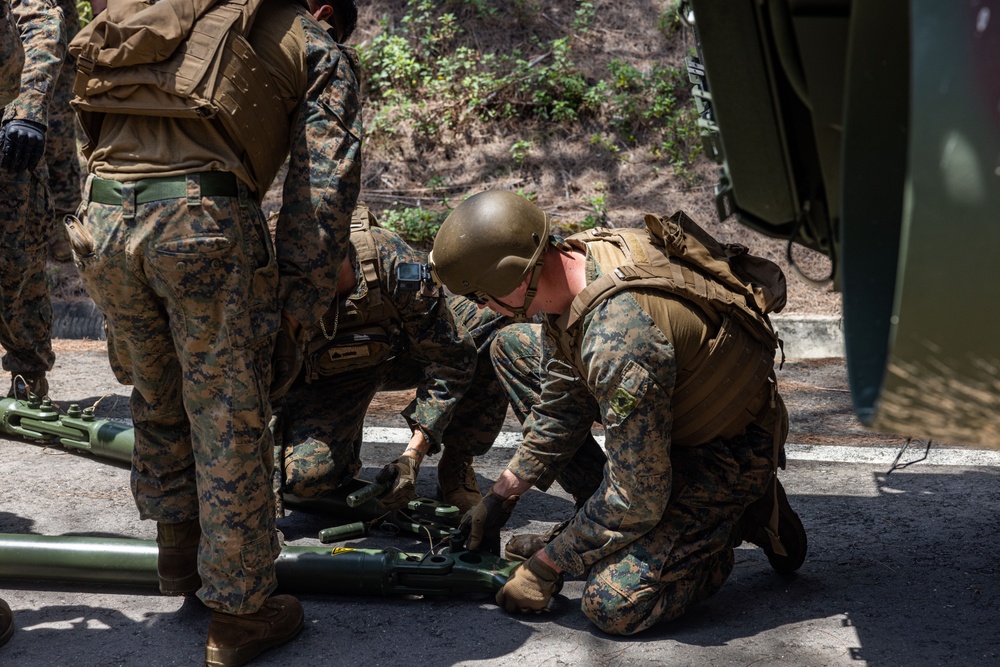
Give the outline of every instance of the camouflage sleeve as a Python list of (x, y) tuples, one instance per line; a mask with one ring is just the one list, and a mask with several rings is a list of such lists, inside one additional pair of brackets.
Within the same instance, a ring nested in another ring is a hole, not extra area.
[(13, 15), (16, 19), (24, 48), (25, 60), (19, 95), (4, 111), (4, 121), (15, 119), (24, 119), (47, 125), (48, 121), (48, 108), (56, 80), (62, 66), (67, 46), (67, 34), (63, 12), (55, 0), (12, 0)]
[(479, 355), (484, 355), (488, 357), (489, 347), (496, 334), (504, 327), (513, 322), (512, 318), (498, 313), (489, 308), (480, 308), (471, 300), (463, 296), (448, 296), (448, 305), (457, 323), (468, 331), (472, 338)]
[(293, 125), (289, 167), (284, 183), (282, 206), (277, 226), (276, 249), (280, 273), (280, 298), (283, 308), (307, 327), (316, 323), (335, 298), (338, 271), (347, 250), (351, 215), (357, 201), (360, 185), (362, 122), (357, 58), (352, 50), (335, 44), (316, 22), (303, 17), (309, 86)]
[(538, 340), (524, 340), (523, 345), (540, 345), (542, 349), (536, 354), (542, 361), (543, 368), (540, 394), (536, 400), (526, 400), (532, 407), (523, 424), (523, 440), (508, 465), (508, 470), (518, 477), (544, 491), (548, 489), (564, 467), (572, 458), (594, 424), (593, 401), (590, 390), (572, 363), (563, 356), (550, 334), (550, 322), (543, 322)]
[(673, 346), (629, 294), (622, 292), (604, 303), (584, 319), (580, 353), (583, 368), (587, 369), (587, 376), (582, 379), (598, 403), (605, 430), (605, 445), (608, 461), (601, 486), (574, 517), (569, 527), (546, 547), (547, 553), (557, 565), (574, 575), (581, 575), (587, 567), (631, 543), (653, 528), (663, 516), (671, 491), (670, 435), (672, 423), (671, 396), (677, 374)]
[(396, 264), (406, 262), (424, 263), (425, 257), (412, 249), (396, 234), (382, 229), (373, 229), (372, 233), (379, 250), (387, 289), (398, 311), (411, 360), (422, 369), (423, 375), (416, 389), (415, 400), (402, 413), (412, 428), (420, 428), (431, 446), (431, 452), (436, 451), (442, 440), (442, 435), (452, 418), (455, 406), (466, 392), (473, 379), (477, 357), (475, 345), (469, 333), (457, 324), (444, 296), (437, 287), (427, 286), (419, 292), (399, 290), (395, 269)]
[(17, 97), (20, 86), (20, 80), (24, 59), (24, 54), (16, 24), (11, 14), (8, 0), (0, 0), (0, 108), (5, 106)]

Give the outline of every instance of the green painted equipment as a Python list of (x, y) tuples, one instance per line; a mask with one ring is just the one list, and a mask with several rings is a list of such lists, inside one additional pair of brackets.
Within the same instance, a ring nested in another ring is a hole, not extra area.
[(689, 66), (706, 149), (722, 166), (715, 197), (720, 218), (732, 216), (753, 229), (826, 253), (832, 259), (834, 284), (842, 293), (848, 371), (856, 413), (865, 424), (882, 431), (1000, 448), (1000, 350), (995, 333), (1000, 327), (1000, 266), (992, 256), (1000, 241), (1000, 0), (961, 3), (936, 0), (732, 0), (685, 0), (680, 11), (697, 33), (698, 55)]
[[(275, 565), (280, 588), (285, 591), (322, 594), (405, 595), (441, 596), (496, 592), (505, 583), (515, 564), (486, 553), (468, 551), (459, 547), (460, 537), (448, 553), (405, 553), (394, 550), (292, 546), (284, 547)], [(0, 534), (0, 580), (37, 580), (68, 583), (107, 583), (157, 586), (156, 542), (121, 538)]]
[[(361, 548), (285, 546), (276, 564), (279, 585), (285, 590), (324, 594), (447, 595), (496, 592), (505, 582), (515, 564), (489, 554), (464, 550), (462, 534), (457, 531), (458, 509), (429, 499), (412, 500), (407, 513), (396, 512), (382, 518), (373, 497), (363, 498), (353, 506), (346, 500), (349, 495), (376, 486), (357, 479), (335, 496), (313, 501), (286, 496), (286, 502), (356, 522), (349, 528), (355, 532), (369, 521), (389, 522), (399, 530), (443, 542), (447, 547), (440, 552), (416, 553)], [(70, 582), (158, 585), (156, 569), (157, 548), (155, 542), (120, 538), (0, 534), (0, 579), (23, 579)], [(0, 430), (9, 435), (45, 444), (57, 444), (72, 450), (89, 452), (99, 457), (130, 463), (134, 442), (134, 430), (124, 424), (95, 418), (93, 408), (81, 409), (74, 404), (62, 415), (50, 400), (33, 397), (29, 400), (0, 399)], [(346, 528), (325, 530), (327, 540), (345, 539)]]
[(49, 398), (39, 399), (33, 395), (28, 400), (8, 398), (0, 399), (0, 431), (9, 435), (31, 441), (59, 445), (71, 450), (89, 452), (99, 457), (130, 463), (134, 444), (133, 429), (127, 424), (96, 418), (92, 407), (82, 409), (76, 404), (71, 404), (65, 414), (61, 414)]

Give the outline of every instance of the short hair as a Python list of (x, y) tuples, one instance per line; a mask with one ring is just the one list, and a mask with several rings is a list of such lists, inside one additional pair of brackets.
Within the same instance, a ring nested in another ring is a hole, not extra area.
[[(358, 13), (356, 0), (317, 0), (321, 5), (331, 7), (335, 15), (334, 23), (339, 29), (337, 40), (342, 43), (347, 41), (353, 33), (357, 24)], [(308, 0), (297, 0), (298, 4), (309, 9), (309, 4)]]
[(358, 12), (356, 0), (322, 0), (323, 3), (332, 7), (336, 16), (336, 23), (339, 29), (338, 42), (346, 42), (354, 32), (357, 24)]

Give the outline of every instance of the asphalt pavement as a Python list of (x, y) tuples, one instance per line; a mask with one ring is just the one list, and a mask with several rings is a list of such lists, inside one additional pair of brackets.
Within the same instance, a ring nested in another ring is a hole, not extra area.
[[(898, 447), (825, 447), (789, 443), (789, 466), (780, 476), (809, 534), (809, 556), (799, 573), (787, 577), (774, 573), (759, 548), (738, 548), (734, 572), (721, 591), (678, 620), (630, 638), (608, 636), (592, 627), (578, 609), (583, 581), (569, 580), (547, 614), (509, 616), (485, 593), (432, 597), (301, 593), (308, 621), (297, 641), (261, 656), (254, 665), (517, 665), (1000, 665), (1000, 584), (996, 555), (1000, 550), (998, 480), (1000, 465), (996, 453), (969, 449), (932, 449), (927, 459), (887, 474)], [(14, 610), (17, 629), (11, 642), (0, 650), (0, 665), (34, 666), (133, 665), (146, 667), (201, 664), (209, 612), (194, 599), (160, 596), (154, 586), (0, 579), (0, 594)], [(155, 525), (138, 519), (128, 486), (129, 470), (123, 465), (17, 439), (0, 439), (0, 533), (154, 539)], [(126, 389), (116, 384), (100, 351), (61, 353), (51, 380), (56, 399), (91, 404), (100, 397), (102, 414), (127, 417)], [(514, 532), (535, 532), (571, 515), (572, 503), (556, 487), (548, 493), (530, 491), (521, 500), (508, 527)], [(402, 422), (374, 422), (366, 431), (364, 476), (368, 478), (401, 450)], [(290, 545), (318, 545), (317, 532), (336, 522), (322, 514), (292, 508), (279, 523)], [(424, 553), (433, 547), (425, 540), (378, 533), (339, 545)], [(508, 432), (476, 466), (483, 489), (501, 472), (518, 437)], [(435, 489), (435, 457), (421, 469), (418, 492), (431, 496)], [(902, 462), (920, 458), (921, 450), (905, 452)]]

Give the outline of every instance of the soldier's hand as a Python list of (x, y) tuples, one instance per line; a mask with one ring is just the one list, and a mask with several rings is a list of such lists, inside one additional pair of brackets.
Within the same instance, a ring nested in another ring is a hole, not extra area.
[(498, 495), (491, 489), (481, 502), (467, 512), (463, 517), (460, 523), (459, 528), (466, 537), (466, 547), (473, 551), (483, 549), (500, 556), (500, 531), (509, 519), (519, 497), (515, 495), (505, 498)]
[(510, 613), (532, 611), (537, 612), (544, 610), (553, 596), (561, 589), (562, 575), (544, 563), (535, 555), (515, 568), (507, 582), (496, 594), (496, 603)]
[(391, 464), (387, 464), (376, 476), (376, 481), (381, 484), (392, 484), (391, 488), (386, 495), (378, 500), (380, 510), (386, 512), (404, 508), (416, 495), (415, 486), (420, 464), (415, 457), (403, 455)]
[(18, 119), (7, 122), (0, 131), (0, 168), (8, 172), (17, 173), (34, 170), (42, 156), (44, 151), (46, 126), (28, 120)]

